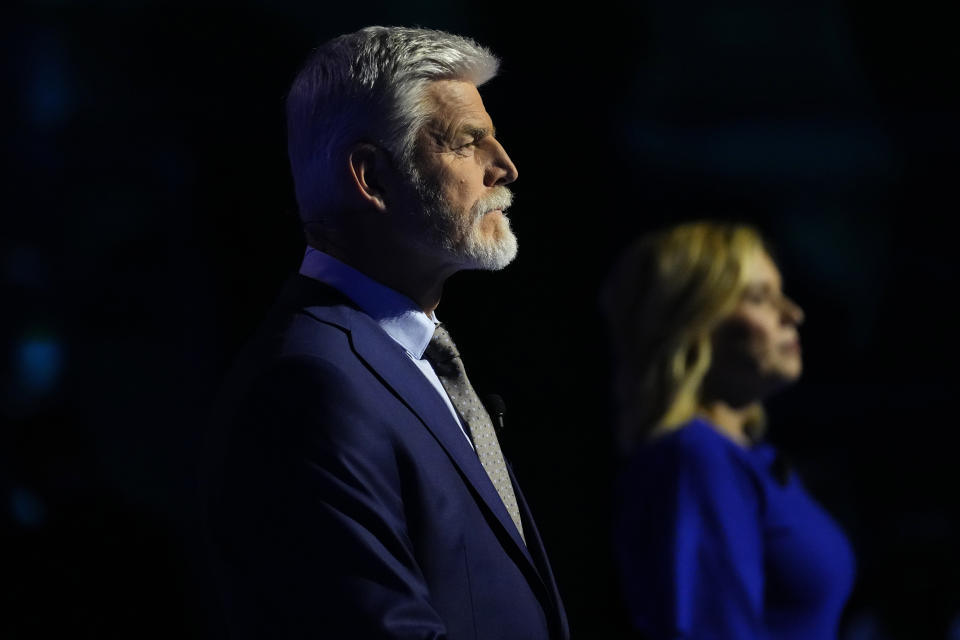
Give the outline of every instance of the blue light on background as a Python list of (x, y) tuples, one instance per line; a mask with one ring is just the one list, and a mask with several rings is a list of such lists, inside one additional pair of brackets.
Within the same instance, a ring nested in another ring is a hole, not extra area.
[(54, 390), (59, 379), (63, 363), (63, 351), (61, 343), (52, 336), (36, 336), (23, 339), (17, 347), (17, 365), (16, 370), (20, 388), (31, 395), (45, 395)]
[(75, 99), (67, 63), (68, 55), (61, 37), (56, 32), (48, 31), (35, 34), (26, 52), (29, 63), (29, 71), (23, 97), (26, 116), (33, 124), (41, 128), (59, 127), (67, 121), (73, 112)]
[(11, 514), (16, 522), (21, 525), (28, 528), (34, 528), (42, 525), (46, 517), (46, 507), (37, 495), (31, 491), (21, 487), (13, 489), (10, 494), (10, 506)]

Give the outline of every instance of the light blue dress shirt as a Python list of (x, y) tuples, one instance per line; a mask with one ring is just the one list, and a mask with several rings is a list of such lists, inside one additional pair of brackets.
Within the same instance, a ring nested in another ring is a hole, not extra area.
[(441, 396), (468, 442), (473, 446), (465, 429), (438, 377), (429, 362), (422, 356), (430, 341), (439, 322), (435, 315), (429, 316), (408, 297), (374, 280), (357, 270), (329, 255), (312, 247), (307, 248), (299, 273), (324, 283), (336, 289), (355, 303), (381, 327), (393, 340), (403, 347), (407, 355)]

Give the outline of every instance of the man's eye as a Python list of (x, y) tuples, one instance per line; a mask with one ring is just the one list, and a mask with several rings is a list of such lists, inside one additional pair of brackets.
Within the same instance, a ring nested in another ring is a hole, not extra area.
[(463, 156), (470, 155), (473, 151), (476, 146), (476, 141), (470, 141), (468, 143), (453, 147), (452, 151), (457, 154)]

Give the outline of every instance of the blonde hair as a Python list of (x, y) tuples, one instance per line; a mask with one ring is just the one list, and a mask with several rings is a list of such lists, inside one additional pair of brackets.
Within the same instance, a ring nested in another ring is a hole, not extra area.
[[(746, 225), (694, 222), (679, 225), (640, 238), (627, 249), (608, 279), (602, 297), (617, 362), (615, 392), (619, 415), (618, 440), (622, 451), (626, 452), (655, 432), (677, 428), (691, 419), (700, 404), (702, 384), (711, 364), (711, 336), (718, 324), (733, 310), (743, 293), (745, 261), (757, 251), (766, 249), (763, 239), (755, 229)], [(748, 428), (755, 435), (762, 429), (763, 415), (760, 407)]]

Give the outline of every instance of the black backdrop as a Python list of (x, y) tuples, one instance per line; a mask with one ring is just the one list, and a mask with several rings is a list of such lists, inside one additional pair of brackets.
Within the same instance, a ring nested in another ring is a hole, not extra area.
[(577, 638), (618, 637), (623, 631), (608, 540), (610, 488), (616, 467), (610, 432), (609, 365), (596, 291), (617, 252), (635, 235), (673, 220), (704, 217), (754, 222), (773, 240), (789, 293), (805, 307), (805, 378), (770, 403), (773, 439), (793, 456), (809, 487), (847, 529), (858, 552), (859, 580), (844, 623), (844, 639), (958, 637), (958, 516), (951, 413), (958, 355), (952, 308), (957, 262), (952, 225), (958, 136), (956, 78), (958, 45), (945, 9), (917, 4), (893, 9), (863, 1), (685, 3), (651, 0), (626, 7), (605, 3), (536, 9), (476, 2), (316, 3), (71, 2), (63, 0), (14, 4), (0, 28), (8, 98), (2, 102), (5, 168), (2, 192), (0, 511), (0, 635), (27, 639), (66, 629), (79, 636), (207, 637), (210, 607), (196, 540), (194, 461), (209, 402), (232, 356), (259, 321), (303, 251), (285, 155), (282, 107), (285, 89), (312, 45), (370, 23), (430, 26), (472, 36), (503, 57), (502, 74), (482, 91), (501, 138), (519, 169), (512, 220), (521, 242), (520, 258), (503, 273), (460, 273), (450, 281), (438, 313), (454, 330), (477, 388), (501, 393), (508, 406), (506, 446), (544, 533)]

